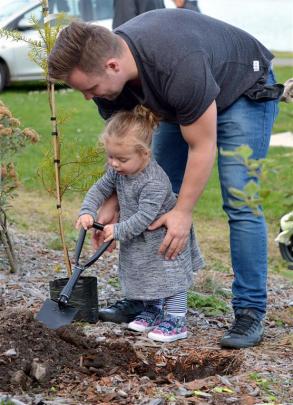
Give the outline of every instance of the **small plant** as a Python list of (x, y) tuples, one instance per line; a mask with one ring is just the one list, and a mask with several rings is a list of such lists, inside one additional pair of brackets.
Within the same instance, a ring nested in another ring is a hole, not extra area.
[[(102, 158), (103, 154), (93, 148), (89, 149), (83, 148), (78, 154), (69, 152), (74, 149), (75, 145), (66, 145), (65, 140), (61, 135), (60, 128), (62, 125), (62, 119), (57, 117), (57, 112), (55, 96), (55, 84), (48, 76), (48, 57), (54, 46), (57, 36), (61, 30), (72, 18), (63, 13), (54, 14), (49, 16), (48, 0), (42, 0), (42, 21), (31, 15), (31, 21), (39, 36), (40, 40), (34, 40), (24, 35), (20, 32), (0, 29), (0, 37), (10, 38), (15, 41), (24, 41), (29, 43), (31, 49), (29, 55), (30, 59), (40, 66), (43, 70), (47, 85), (48, 100), (50, 109), (50, 114), (52, 141), (52, 151), (47, 155), (43, 165), (38, 171), (44, 186), (47, 191), (55, 196), (58, 220), (58, 224), (60, 240), (62, 246), (65, 265), (67, 270), (67, 275), (71, 276), (71, 268), (65, 236), (63, 206), (63, 199), (64, 193), (68, 190), (76, 190), (81, 183), (85, 183), (85, 173), (88, 168), (88, 165)], [(70, 158), (65, 161), (62, 152), (66, 151)], [(92, 174), (96, 178), (101, 175), (101, 169)], [(87, 178), (91, 177), (87, 174)]]
[(208, 295), (208, 296), (194, 292), (193, 290), (188, 293), (188, 308), (198, 309), (202, 311), (205, 315), (210, 316), (217, 316), (222, 315), (229, 312), (230, 310), (227, 304), (222, 300), (212, 295)]
[(262, 377), (259, 373), (255, 372), (252, 372), (249, 376), (250, 379), (255, 382), (260, 389), (268, 395), (268, 399), (272, 404), (276, 404), (277, 399), (276, 398), (274, 395), (273, 389), (272, 387), (273, 381), (267, 379)]
[(253, 153), (252, 149), (247, 145), (241, 145), (241, 146), (232, 151), (220, 149), (220, 154), (228, 158), (235, 158), (241, 162), (247, 169), (247, 174), (250, 179), (242, 190), (233, 187), (229, 187), (229, 191), (236, 200), (228, 200), (232, 207), (239, 208), (246, 206), (250, 208), (254, 214), (258, 216), (262, 215), (262, 211), (260, 210), (260, 206), (264, 200), (270, 194), (270, 190), (266, 189), (259, 183), (264, 180), (269, 172), (273, 170), (271, 161), (262, 159), (252, 159), (251, 157)]
[(109, 284), (113, 287), (117, 289), (121, 288), (120, 287), (120, 283), (118, 277), (112, 277), (108, 280), (108, 284)]
[[(272, 173), (277, 170), (273, 162), (266, 159), (261, 159), (257, 160), (251, 158), (253, 151), (248, 145), (242, 145), (233, 151), (220, 150), (221, 155), (238, 159), (247, 169), (247, 175), (251, 178), (242, 190), (231, 187), (229, 191), (236, 200), (229, 200), (230, 204), (235, 207), (249, 207), (256, 216), (264, 215), (263, 214), (260, 207), (266, 197), (271, 194), (271, 190), (266, 189), (264, 186), (268, 173)], [(293, 199), (293, 194), (291, 189), (284, 197), (284, 206), (286, 210), (290, 209), (290, 212), (281, 218), (281, 231), (275, 240), (279, 244), (282, 256), (289, 261), (292, 261), (292, 252), (293, 224), (293, 213), (292, 209)]]
[(16, 155), (27, 145), (30, 143), (37, 143), (39, 139), (38, 133), (32, 129), (29, 128), (21, 129), (21, 125), (19, 120), (13, 117), (9, 109), (0, 100), (0, 148), (1, 152), (0, 159), (1, 164), (0, 183), (0, 241), (3, 246), (8, 260), (11, 272), (15, 272), (17, 269), (17, 263), (12, 242), (8, 232), (7, 219), (7, 211), (9, 208), (9, 201), (14, 195), (15, 191), (20, 184), (16, 170), (15, 159)]
[(51, 122), (53, 139), (55, 182), (56, 208), (57, 206), (59, 232), (64, 254), (64, 259), (68, 275), (71, 275), (71, 264), (69, 260), (68, 251), (65, 240), (64, 231), (62, 205), (61, 184), (60, 161), (61, 161), (60, 154), (61, 149), (57, 124), (56, 108), (55, 101), (55, 85), (48, 78), (48, 67), (47, 63), (48, 57), (55, 43), (57, 37), (64, 23), (64, 15), (60, 14), (54, 16), (54, 27), (48, 18), (49, 11), (48, 0), (42, 0), (42, 14), (44, 23), (42, 24), (38, 19), (33, 16), (31, 17), (31, 21), (40, 36), (40, 40), (33, 40), (18, 32), (2, 29), (0, 29), (0, 37), (10, 38), (15, 41), (24, 41), (30, 44), (31, 49), (29, 55), (30, 58), (43, 69), (45, 77), (47, 81), (47, 87), (50, 111), (51, 113)]

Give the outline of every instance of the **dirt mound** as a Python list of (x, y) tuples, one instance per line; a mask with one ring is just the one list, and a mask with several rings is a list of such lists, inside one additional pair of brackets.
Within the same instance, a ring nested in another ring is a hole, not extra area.
[(73, 373), (94, 374), (101, 376), (107, 375), (111, 369), (121, 369), (126, 373), (130, 364), (136, 364), (137, 358), (134, 351), (127, 342), (122, 342), (107, 344), (96, 342), (94, 338), (86, 337), (80, 329), (73, 325), (55, 330), (50, 330), (34, 319), (33, 314), (29, 311), (14, 309), (0, 312), (0, 322), (1, 326), (0, 335), (0, 385), (2, 390), (9, 392), (19, 389), (26, 390), (49, 387), (52, 381), (56, 382), (64, 369), (69, 370)]
[(89, 343), (86, 338), (78, 334), (69, 328), (57, 331), (49, 330), (40, 323), (35, 320), (31, 311), (11, 310), (0, 312), (0, 321), (1, 325), (0, 336), (1, 357), (0, 358), (0, 385), (5, 391), (10, 391), (11, 386), (19, 387), (25, 389), (32, 385), (39, 384), (44, 385), (48, 384), (52, 375), (58, 375), (64, 367), (75, 363), (78, 361), (80, 350), (88, 347)]

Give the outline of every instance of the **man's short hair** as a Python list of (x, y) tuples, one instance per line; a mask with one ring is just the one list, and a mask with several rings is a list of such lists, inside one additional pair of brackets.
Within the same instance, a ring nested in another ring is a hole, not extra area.
[(122, 46), (117, 35), (108, 30), (107, 28), (87, 23), (79, 22), (73, 22), (61, 31), (49, 56), (48, 63), (48, 74), (51, 79), (66, 81), (74, 68), (78, 68), (85, 73), (93, 73), (102, 74), (104, 70), (104, 65), (107, 59), (120, 56), (122, 52)]

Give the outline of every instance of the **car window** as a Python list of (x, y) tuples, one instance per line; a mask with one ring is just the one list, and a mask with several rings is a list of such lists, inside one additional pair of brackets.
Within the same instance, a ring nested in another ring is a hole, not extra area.
[(27, 5), (27, 0), (15, 0), (12, 2), (10, 1), (3, 4), (1, 4), (0, 13), (0, 20), (3, 19), (7, 18), (11, 16), (16, 12), (23, 7)]
[(95, 0), (96, 5), (97, 19), (101, 20), (102, 19), (106, 19), (113, 18), (113, 0), (103, 1), (105, 0)]
[(38, 6), (23, 14), (22, 18), (19, 21), (17, 26), (19, 30), (23, 30), (32, 29), (34, 25), (31, 19), (32, 15), (39, 21), (41, 21), (43, 17), (42, 16), (42, 7), (40, 6)]
[(66, 12), (70, 15), (81, 19), (85, 21), (94, 21), (112, 18), (113, 16), (113, 0), (49, 0), (49, 9), (50, 13)]
[[(84, 21), (99, 21), (112, 18), (113, 16), (113, 0), (49, 0), (49, 13), (52, 14), (63, 12), (73, 17), (80, 19)], [(18, 29), (22, 31), (34, 28), (31, 19), (32, 14), (38, 21), (42, 21), (42, 9), (41, 5), (32, 9), (24, 14), (18, 23)]]

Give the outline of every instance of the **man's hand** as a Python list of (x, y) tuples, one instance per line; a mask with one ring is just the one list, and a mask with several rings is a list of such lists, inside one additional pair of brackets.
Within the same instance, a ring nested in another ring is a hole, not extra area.
[(114, 224), (109, 224), (111, 225), (105, 225), (104, 230), (103, 229), (104, 235), (105, 237), (104, 242), (107, 242), (113, 239), (114, 239)]
[(164, 255), (167, 260), (169, 259), (174, 260), (178, 254), (180, 254), (185, 247), (189, 236), (192, 223), (192, 214), (188, 215), (187, 213), (179, 211), (175, 208), (170, 211), (162, 216), (151, 225), (148, 229), (153, 230), (163, 226), (167, 227), (167, 233), (160, 247), (159, 252)]
[(84, 214), (79, 217), (76, 223), (76, 229), (80, 229), (81, 227), (87, 230), (93, 226), (94, 220), (92, 216), (88, 214)]
[[(118, 200), (115, 192), (108, 200), (106, 200), (100, 209), (97, 218), (97, 222), (103, 224), (113, 224), (118, 222), (119, 216), (119, 209)], [(105, 236), (104, 231), (100, 231), (93, 228), (92, 245), (95, 250), (99, 248), (103, 244), (105, 240)], [(113, 242), (107, 251), (111, 252), (116, 248), (116, 244)]]

